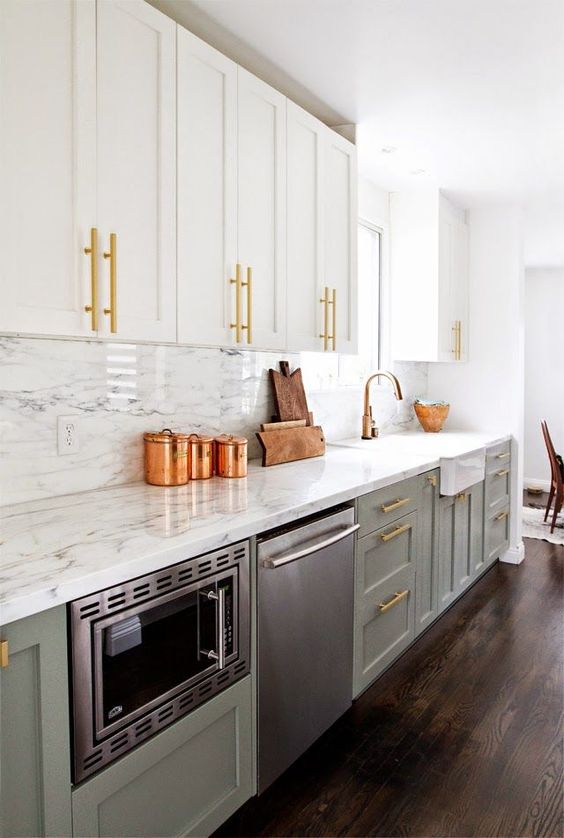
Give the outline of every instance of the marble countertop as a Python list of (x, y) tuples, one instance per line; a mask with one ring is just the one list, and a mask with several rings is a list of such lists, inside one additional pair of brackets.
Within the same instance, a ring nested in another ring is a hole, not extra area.
[(390, 435), (355, 447), (347, 447), (357, 441), (347, 440), (329, 447), (326, 456), (265, 469), (251, 461), (247, 478), (232, 480), (215, 478), (175, 488), (161, 488), (138, 483), (0, 508), (0, 626), (96, 591), (282, 525), (438, 466), (441, 458), (503, 440), (509, 436), (448, 432), (435, 435), (418, 432)]

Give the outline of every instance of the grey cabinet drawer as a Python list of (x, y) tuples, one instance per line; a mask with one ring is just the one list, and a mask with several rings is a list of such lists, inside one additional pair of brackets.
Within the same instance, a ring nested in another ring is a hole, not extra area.
[(389, 526), (359, 540), (356, 563), (354, 695), (358, 695), (365, 688), (409, 645), (414, 636), (415, 592), (415, 567), (417, 536), (417, 513), (412, 513)]
[(502, 461), (501, 465), (497, 466), (487, 474), (485, 484), (486, 511), (486, 515), (493, 511), (500, 503), (504, 505), (507, 501), (509, 497), (511, 472), (510, 467), (510, 461)]
[(495, 471), (509, 466), (511, 461), (511, 440), (507, 440), (507, 441), (486, 447), (486, 474), (488, 475)]
[(367, 535), (417, 509), (418, 499), (419, 477), (417, 476), (391, 485), (362, 496), (358, 499), (358, 523), (360, 524), (359, 537)]
[(251, 679), (249, 675), (194, 711), (75, 789), (72, 794), (73, 830), (75, 836), (144, 836), (209, 835), (252, 795)]
[(490, 517), (486, 518), (484, 529), (485, 545), (485, 562), (487, 566), (491, 565), (508, 546), (509, 542), (509, 527), (510, 523), (509, 504), (507, 503), (505, 507), (495, 511)]

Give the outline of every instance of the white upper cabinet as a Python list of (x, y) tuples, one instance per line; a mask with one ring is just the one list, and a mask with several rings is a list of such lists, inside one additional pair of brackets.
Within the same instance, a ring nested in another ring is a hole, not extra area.
[(435, 189), (411, 193), (393, 193), (390, 198), (392, 316), (393, 359), (431, 362), (442, 361), (463, 361), (467, 359), (468, 317), (468, 231), (463, 212), (455, 207)]
[(287, 330), (287, 349), (298, 351), (315, 351), (323, 348), (324, 342), (320, 336), (324, 328), (324, 304), (320, 302), (324, 294), (323, 251), (323, 160), (326, 126), (289, 100), (287, 106), (287, 303), (286, 308)]
[(235, 278), (237, 249), (237, 65), (183, 28), (178, 27), (177, 57), (178, 97), (178, 157), (177, 167), (178, 189), (178, 341), (185, 343), (220, 345), (235, 343), (236, 334), (229, 326), (235, 317), (234, 299), (235, 289), (230, 283), (230, 278)]
[(240, 304), (233, 303), (236, 323), (239, 310), (245, 345), (267, 349), (284, 349), (286, 341), (286, 322), (285, 313), (286, 289), (286, 98), (281, 94), (239, 66), (238, 76), (238, 261), (241, 266), (241, 279), (245, 286), (233, 285), (233, 296), (239, 295)]
[(1, 0), (0, 5), (0, 246), (2, 254), (0, 273), (0, 331), (61, 335), (93, 335), (91, 317), (83, 308), (90, 303), (90, 264), (82, 249), (90, 242), (90, 227), (95, 224), (95, 117), (96, 95), (95, 60), (95, 4), (85, 0)]
[[(116, 337), (137, 340), (176, 341), (176, 24), (142, 0), (104, 0), (97, 4), (98, 148), (98, 222), (101, 250), (114, 255), (104, 259), (100, 267), (102, 300), (105, 313), (102, 319), (103, 333), (115, 332)], [(114, 317), (106, 312), (113, 307)]]
[(326, 135), (324, 158), (324, 286), (328, 286), (331, 298), (329, 318), (333, 349), (340, 353), (355, 354), (358, 350), (357, 271), (357, 246), (358, 224), (356, 147), (346, 139), (328, 129)]

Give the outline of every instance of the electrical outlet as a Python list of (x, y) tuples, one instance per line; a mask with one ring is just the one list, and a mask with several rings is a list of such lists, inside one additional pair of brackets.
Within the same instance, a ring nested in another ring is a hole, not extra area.
[(79, 447), (78, 422), (78, 417), (74, 416), (59, 416), (57, 422), (57, 429), (58, 451), (58, 455), (66, 455), (78, 451)]

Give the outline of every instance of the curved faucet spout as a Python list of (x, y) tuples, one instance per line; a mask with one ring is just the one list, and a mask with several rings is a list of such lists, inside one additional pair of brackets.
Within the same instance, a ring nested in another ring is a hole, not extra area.
[(402, 400), (403, 398), (400, 384), (395, 375), (388, 371), (378, 370), (367, 379), (364, 394), (364, 410), (362, 422), (362, 439), (370, 439), (377, 438), (379, 433), (372, 416), (372, 410), (369, 399), (371, 382), (376, 378), (383, 377), (391, 381), (394, 390), (394, 394), (397, 400)]

